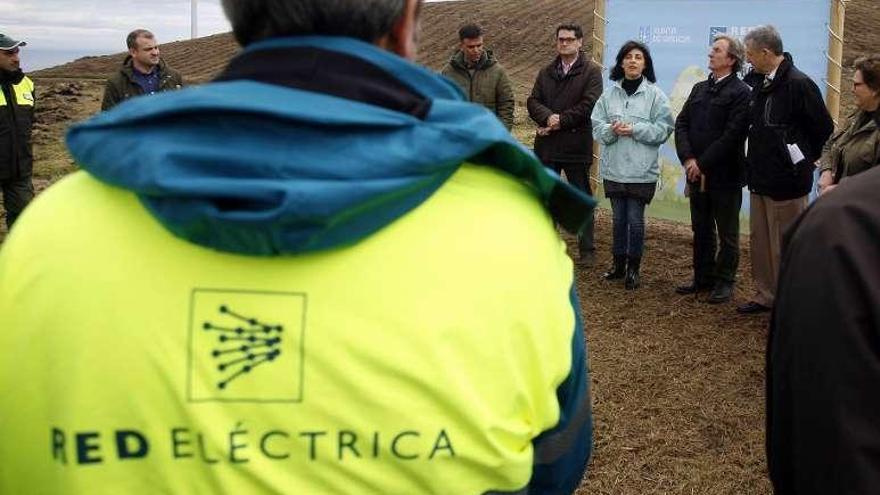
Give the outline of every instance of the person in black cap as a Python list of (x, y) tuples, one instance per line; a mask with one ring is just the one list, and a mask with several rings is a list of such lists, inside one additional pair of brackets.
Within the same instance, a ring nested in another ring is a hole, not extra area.
[(34, 84), (20, 69), (19, 50), (27, 44), (0, 33), (0, 112), (0, 189), (2, 189), (3, 202), (6, 213), (6, 224), (9, 229), (25, 207), (33, 199), (32, 170), (32, 162), (33, 158), (31, 136), (34, 113)]

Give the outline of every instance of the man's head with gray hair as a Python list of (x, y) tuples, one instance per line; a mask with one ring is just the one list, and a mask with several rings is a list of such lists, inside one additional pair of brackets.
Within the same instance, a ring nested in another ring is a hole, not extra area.
[(783, 56), (783, 44), (782, 39), (777, 29), (771, 25), (762, 25), (751, 30), (745, 35), (744, 40), (745, 45), (758, 50), (765, 49), (769, 50), (773, 54), (779, 56)]
[(781, 63), (784, 56), (782, 39), (776, 28), (771, 25), (763, 25), (755, 28), (747, 33), (744, 39), (747, 59), (758, 73), (767, 75), (772, 73)]
[(415, 2), (417, 7), (422, 2), (413, 0), (221, 0), (224, 10), (231, 23), (236, 40), (243, 46), (265, 39), (289, 36), (314, 35), (341, 36), (355, 38), (373, 44), (391, 34), (395, 25), (405, 14), (409, 4)]
[(734, 62), (731, 70), (735, 73), (739, 73), (745, 60), (745, 49), (741, 41), (735, 38), (725, 34), (719, 34), (714, 37), (714, 41), (726, 41), (726, 53)]

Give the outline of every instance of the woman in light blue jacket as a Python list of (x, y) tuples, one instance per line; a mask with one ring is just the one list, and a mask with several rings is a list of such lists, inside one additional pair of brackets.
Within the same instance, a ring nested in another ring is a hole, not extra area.
[(652, 200), (659, 175), (659, 147), (668, 139), (675, 126), (667, 97), (655, 83), (656, 79), (650, 53), (646, 45), (630, 40), (618, 52), (610, 77), (614, 84), (604, 92), (594, 107), (591, 118), (593, 136), (602, 146), (600, 169), (606, 197), (610, 198), (613, 214), (613, 267), (603, 275), (606, 280), (625, 278), (625, 288), (631, 290), (639, 287), (639, 272), (644, 243), (645, 228), (644, 217), (645, 207)]

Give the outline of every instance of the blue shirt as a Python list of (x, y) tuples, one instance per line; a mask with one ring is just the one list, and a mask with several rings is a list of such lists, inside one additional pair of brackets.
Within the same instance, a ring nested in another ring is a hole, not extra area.
[(144, 74), (135, 68), (132, 71), (135, 83), (139, 85), (145, 94), (151, 94), (159, 91), (160, 80), (158, 67), (154, 67), (148, 74)]

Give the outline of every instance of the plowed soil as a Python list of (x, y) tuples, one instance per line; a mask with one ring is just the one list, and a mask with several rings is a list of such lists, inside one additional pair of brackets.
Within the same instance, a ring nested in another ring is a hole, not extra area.
[[(732, 304), (713, 306), (701, 301), (705, 296), (677, 296), (673, 286), (688, 279), (690, 271), (690, 231), (687, 225), (649, 219), (641, 289), (626, 292), (620, 284), (601, 281), (600, 273), (610, 262), (610, 225), (608, 212), (600, 209), (597, 221), (597, 266), (577, 269), (576, 276), (588, 338), (596, 433), (594, 454), (588, 476), (577, 493), (627, 495), (668, 494), (770, 494), (763, 451), (764, 355), (768, 316), (744, 317), (735, 315)], [(517, 137), (530, 144), (533, 129), (524, 114), (524, 103), (538, 69), (553, 57), (553, 28), (561, 22), (578, 22), (586, 28), (585, 49), (589, 50), (593, 16), (592, 0), (471, 0), (465, 3), (427, 3), (424, 9), (420, 61), (433, 69), (441, 68), (457, 45), (457, 28), (469, 20), (482, 24), (487, 30), (486, 42), (510, 73), (517, 96)], [(31, 74), (37, 82), (38, 112), (35, 133), (35, 181), (38, 191), (76, 168), (64, 150), (63, 133), (69, 125), (98, 111), (104, 78), (123, 60), (123, 54), (88, 58)], [(192, 83), (205, 82), (217, 74), (238, 50), (230, 34), (222, 34), (196, 40), (163, 44), (163, 57)], [(844, 67), (848, 67), (856, 57), (880, 47), (880, 37), (874, 32), (880, 18), (880, 4), (874, 0), (849, 0), (846, 20)], [(748, 240), (744, 237), (736, 301), (746, 301), (751, 293)], [(844, 72), (844, 116), (853, 106), (847, 83), (852, 72)], [(0, 243), (6, 233), (0, 225)], [(563, 236), (572, 248), (574, 239)]]

